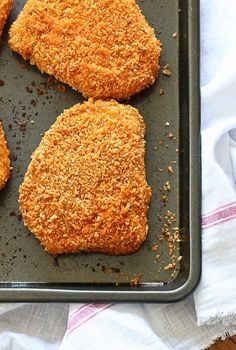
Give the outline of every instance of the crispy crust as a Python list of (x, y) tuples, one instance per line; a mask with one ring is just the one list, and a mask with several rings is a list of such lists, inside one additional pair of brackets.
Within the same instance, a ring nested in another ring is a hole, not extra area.
[(12, 6), (12, 0), (0, 0), (0, 37), (1, 37), (3, 30), (4, 27), (9, 14)]
[(34, 153), (23, 183), (20, 188), (20, 205), (25, 225), (31, 230), (48, 252), (54, 255), (83, 251), (100, 252), (111, 254), (127, 254), (136, 251), (145, 239), (147, 234), (147, 220), (146, 216), (152, 190), (148, 187), (145, 177), (144, 156), (144, 133), (145, 129), (143, 121), (137, 110), (130, 106), (121, 105), (114, 101), (107, 102), (90, 100), (83, 104), (78, 104), (62, 113), (55, 123), (44, 136), (39, 146)]
[(9, 155), (10, 153), (7, 147), (7, 146), (4, 134), (1, 123), (0, 124), (0, 190), (4, 188), (8, 179), (9, 179), (10, 175), (10, 162)]
[(32, 64), (36, 64), (41, 71), (53, 75), (58, 79), (68, 84), (88, 97), (104, 99), (126, 99), (154, 83), (159, 69), (160, 43), (156, 38), (153, 30), (148, 24), (134, 0), (29, 0), (16, 21), (11, 27), (9, 44), (12, 50), (22, 55), (24, 59), (29, 59)]

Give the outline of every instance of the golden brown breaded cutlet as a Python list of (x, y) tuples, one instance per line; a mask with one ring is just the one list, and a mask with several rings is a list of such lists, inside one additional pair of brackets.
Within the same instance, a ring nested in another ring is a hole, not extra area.
[(120, 104), (114, 101), (106, 102), (98, 100), (94, 103), (92, 99), (82, 104), (78, 104), (61, 114), (53, 126), (46, 133), (39, 146), (34, 153), (23, 183), (20, 188), (20, 196), (19, 201), (24, 223), (40, 241), (47, 252), (54, 255), (84, 251), (91, 252), (101, 252), (111, 254), (127, 254), (136, 251), (145, 239), (147, 234), (147, 210), (151, 195), (151, 191), (146, 182), (144, 160), (144, 135), (145, 129), (143, 121), (137, 110), (133, 107)]
[(4, 188), (8, 179), (9, 179), (10, 175), (10, 162), (9, 155), (10, 153), (7, 147), (7, 146), (4, 134), (1, 123), (0, 124), (0, 190)]
[(1, 37), (3, 30), (4, 27), (9, 14), (12, 6), (12, 0), (0, 0), (0, 37)]
[(28, 59), (42, 71), (54, 76), (59, 80), (68, 84), (88, 97), (103, 99), (126, 99), (153, 84), (159, 71), (160, 43), (156, 38), (153, 30), (148, 24), (134, 0), (28, 0), (23, 10), (11, 28), (9, 44), (12, 50), (22, 55), (24, 59)]

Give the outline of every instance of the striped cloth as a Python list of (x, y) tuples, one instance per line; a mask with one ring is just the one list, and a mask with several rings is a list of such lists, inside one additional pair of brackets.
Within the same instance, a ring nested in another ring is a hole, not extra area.
[(202, 228), (204, 229), (212, 227), (228, 221), (234, 219), (236, 216), (236, 203), (235, 201), (219, 207), (218, 208), (207, 213), (202, 216)]

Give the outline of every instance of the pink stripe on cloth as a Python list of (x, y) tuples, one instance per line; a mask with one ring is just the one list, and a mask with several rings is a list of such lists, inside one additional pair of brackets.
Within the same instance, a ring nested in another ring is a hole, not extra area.
[(224, 222), (234, 219), (236, 215), (236, 202), (234, 203), (227, 204), (229, 205), (227, 206), (221, 207), (219, 208), (214, 212), (213, 213), (203, 217), (202, 220), (202, 227), (205, 228), (214, 227), (212, 226), (218, 225)]
[(203, 227), (204, 229), (211, 228), (211, 227), (219, 225), (228, 221), (232, 220), (236, 218), (236, 214), (228, 218), (226, 218), (224, 219), (211, 224), (207, 226)]
[(221, 209), (232, 206), (235, 204), (236, 204), (236, 201), (229, 203), (221, 206), (217, 208), (202, 215), (202, 217), (205, 217), (209, 215), (219, 211)]
[(89, 320), (94, 317), (99, 313), (109, 308), (115, 304), (87, 304), (75, 311), (73, 313), (69, 318), (66, 334), (67, 335), (68, 335), (73, 331)]
[(81, 311), (83, 309), (88, 307), (88, 305), (93, 305), (91, 304), (85, 304), (80, 307), (76, 309), (69, 315), (69, 319), (71, 319), (74, 315), (75, 314), (79, 311)]

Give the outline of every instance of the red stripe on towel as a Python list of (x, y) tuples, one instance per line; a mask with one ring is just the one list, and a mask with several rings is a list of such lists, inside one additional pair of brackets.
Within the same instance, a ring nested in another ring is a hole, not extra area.
[(202, 218), (202, 226), (203, 228), (207, 228), (212, 227), (233, 219), (236, 217), (236, 203), (231, 203), (227, 206), (221, 207), (217, 209), (212, 213), (204, 216)]
[(202, 217), (204, 217), (209, 216), (209, 215), (219, 211), (219, 210), (227, 207), (227, 208), (232, 206), (236, 204), (236, 201), (229, 203), (221, 206), (217, 208), (202, 215)]
[(88, 305), (93, 305), (91, 304), (85, 304), (80, 307), (76, 309), (70, 314), (69, 319), (71, 319), (74, 315), (75, 314), (80, 310), (81, 310), (88, 307)]
[(69, 317), (68, 325), (66, 334), (68, 335), (74, 330), (79, 327), (86, 322), (97, 315), (99, 313), (109, 308), (115, 304), (88, 304), (83, 307), (80, 308), (73, 313), (71, 317)]

